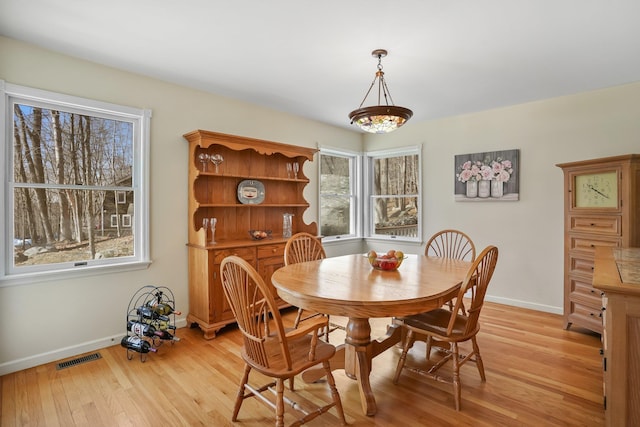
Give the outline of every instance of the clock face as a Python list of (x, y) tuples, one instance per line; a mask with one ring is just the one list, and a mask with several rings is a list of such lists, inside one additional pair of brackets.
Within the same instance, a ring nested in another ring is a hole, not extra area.
[(574, 183), (575, 201), (575, 207), (604, 208), (618, 208), (618, 175), (616, 171), (607, 172), (587, 174), (576, 175)]

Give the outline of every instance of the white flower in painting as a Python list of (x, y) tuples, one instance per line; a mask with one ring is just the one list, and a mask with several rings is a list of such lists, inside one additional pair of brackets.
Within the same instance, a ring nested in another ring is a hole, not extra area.
[(501, 182), (508, 182), (513, 172), (512, 163), (510, 160), (503, 160), (499, 158), (491, 162), (492, 179)]
[(459, 167), (460, 171), (456, 176), (457, 176), (458, 181), (462, 182), (475, 181), (482, 179), (481, 174), (481, 168), (485, 166), (479, 161), (474, 162), (470, 161), (466, 161)]
[(494, 179), (498, 181), (499, 182), (508, 182), (510, 178), (511, 175), (510, 174), (507, 170), (501, 170), (498, 175), (495, 175)]
[(493, 173), (492, 168), (486, 165), (483, 165), (480, 169), (480, 173), (482, 180), (489, 180), (493, 179)]

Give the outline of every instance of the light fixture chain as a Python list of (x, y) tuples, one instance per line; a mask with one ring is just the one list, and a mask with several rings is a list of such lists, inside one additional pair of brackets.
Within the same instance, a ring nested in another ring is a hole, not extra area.
[[(386, 80), (383, 79), (385, 78), (381, 78), (382, 82), (384, 95), (386, 104), (388, 105), (395, 105), (387, 85)], [(387, 97), (388, 95), (388, 99), (387, 101)]]
[(385, 98), (385, 102), (387, 102), (386, 97), (386, 93), (385, 89), (386, 85), (384, 79), (384, 72), (382, 71), (383, 67), (381, 63), (382, 54), (378, 52), (378, 61), (376, 77), (379, 78), (378, 85), (378, 105), (381, 105), (381, 93), (383, 93)]
[(370, 86), (361, 103), (359, 107), (357, 108), (361, 108), (364, 103), (365, 102), (378, 77), (377, 75), (375, 76)]

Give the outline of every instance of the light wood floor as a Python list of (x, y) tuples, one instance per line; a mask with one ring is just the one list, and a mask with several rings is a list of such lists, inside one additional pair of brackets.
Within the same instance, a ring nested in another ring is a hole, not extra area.
[[(391, 383), (399, 353), (399, 348), (392, 348), (374, 360), (371, 382), (376, 396), (378, 412), (374, 418), (362, 415), (357, 385), (340, 371), (334, 372), (348, 422), (355, 426), (407, 426), (422, 425), (445, 426), (600, 426), (604, 424), (600, 346), (599, 335), (563, 330), (560, 316), (494, 304), (486, 302), (481, 318), (482, 328), (478, 339), (486, 370), (487, 382), (482, 384), (474, 364), (467, 364), (462, 369), (462, 410), (457, 413), (453, 408), (452, 392), (449, 385), (413, 376), (405, 370), (398, 385)], [(143, 364), (139, 359), (127, 360), (125, 350), (119, 345), (100, 350), (101, 359), (59, 370), (51, 363), (0, 377), (0, 426), (29, 426), (268, 426), (273, 424), (273, 416), (269, 409), (252, 399), (245, 401), (236, 425), (229, 421), (243, 365), (238, 355), (241, 344), (240, 334), (233, 325), (222, 330), (215, 340), (206, 341), (198, 329), (178, 329), (179, 342), (174, 345), (164, 345)], [(328, 399), (325, 384), (305, 384), (300, 378), (295, 385), (309, 400)], [(309, 426), (340, 426), (334, 410), (312, 421)], [(412, 363), (419, 363), (425, 347), (417, 345), (412, 351)], [(376, 319), (372, 324), (373, 329), (382, 334), (388, 319)], [(288, 309), (285, 316), (291, 322), (294, 312)], [(332, 340), (340, 341), (338, 334)]]

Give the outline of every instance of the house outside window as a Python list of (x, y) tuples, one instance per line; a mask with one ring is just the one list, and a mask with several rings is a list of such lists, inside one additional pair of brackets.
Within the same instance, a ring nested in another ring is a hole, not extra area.
[(420, 241), (422, 223), (420, 211), (421, 205), (421, 159), (419, 146), (393, 150), (366, 153), (366, 192), (368, 199), (367, 206), (365, 210), (367, 237), (381, 239), (390, 239), (406, 241)]
[[(148, 176), (150, 111), (104, 103), (0, 82), (3, 101), (0, 122), (4, 143), (0, 160), (6, 172), (3, 176), (2, 197), (7, 203), (1, 218), (3, 225), (0, 233), (3, 244), (0, 284), (82, 274), (96, 274), (110, 268), (140, 268), (149, 264), (148, 213)], [(127, 214), (126, 224), (122, 219)]]
[(360, 201), (361, 187), (360, 170), (361, 156), (355, 153), (331, 149), (321, 148), (320, 155), (319, 181), (320, 185), (319, 193), (320, 201), (320, 233), (323, 237), (323, 241), (327, 242), (361, 237), (361, 205)]

